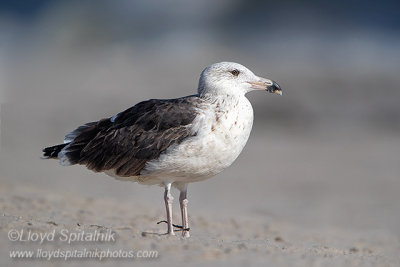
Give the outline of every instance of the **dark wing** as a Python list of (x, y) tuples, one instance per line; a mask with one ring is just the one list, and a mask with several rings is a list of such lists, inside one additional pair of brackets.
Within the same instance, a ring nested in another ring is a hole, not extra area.
[(58, 156), (62, 161), (64, 156), (70, 164), (80, 164), (85, 165), (90, 169), (96, 171), (103, 171), (113, 169), (118, 176), (137, 176), (144, 167), (147, 161), (158, 158), (160, 154), (173, 144), (179, 144), (186, 138), (196, 134), (191, 129), (191, 124), (195, 118), (196, 114), (195, 106), (200, 103), (200, 99), (194, 96), (177, 99), (167, 100), (160, 100), (154, 99), (142, 102), (118, 114), (110, 119), (104, 119), (97, 122), (89, 123), (80, 127), (66, 136), (67, 145)]

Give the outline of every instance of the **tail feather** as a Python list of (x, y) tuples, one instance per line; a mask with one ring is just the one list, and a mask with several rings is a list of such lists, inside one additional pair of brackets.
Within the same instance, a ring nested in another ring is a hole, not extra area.
[(54, 158), (58, 158), (58, 155), (64, 147), (68, 145), (68, 143), (64, 144), (61, 144), (49, 147), (47, 147), (42, 150), (44, 153), (42, 158), (45, 159)]
[(81, 156), (81, 152), (85, 147), (101, 130), (110, 126), (111, 122), (109, 119), (105, 119), (95, 122), (91, 122), (81, 126), (66, 135), (64, 140), (64, 144), (60, 144), (42, 149), (44, 153), (42, 158), (47, 159), (51, 158), (60, 159), (60, 163), (65, 166), (69, 165), (80, 164)]

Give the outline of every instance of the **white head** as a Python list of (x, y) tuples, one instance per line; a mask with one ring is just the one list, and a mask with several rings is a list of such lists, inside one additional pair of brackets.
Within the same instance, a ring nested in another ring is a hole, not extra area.
[(243, 95), (252, 90), (264, 90), (281, 95), (282, 91), (278, 84), (271, 80), (256, 76), (254, 73), (242, 65), (237, 63), (229, 62), (219, 62), (211, 65), (205, 68), (202, 73), (199, 81), (198, 92), (200, 96), (211, 95)]

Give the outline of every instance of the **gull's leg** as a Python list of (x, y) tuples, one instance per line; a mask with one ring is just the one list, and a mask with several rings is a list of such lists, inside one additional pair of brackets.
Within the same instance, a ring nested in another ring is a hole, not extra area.
[(173, 198), (171, 192), (171, 183), (166, 183), (165, 185), (164, 202), (165, 200), (167, 218), (168, 230), (167, 234), (170, 235), (174, 235), (174, 232), (172, 222), (172, 206)]
[(187, 208), (188, 201), (187, 198), (187, 188), (186, 184), (182, 190), (181, 190), (179, 199), (180, 203), (181, 212), (182, 218), (182, 236), (185, 237), (190, 237), (189, 230), (189, 226)]

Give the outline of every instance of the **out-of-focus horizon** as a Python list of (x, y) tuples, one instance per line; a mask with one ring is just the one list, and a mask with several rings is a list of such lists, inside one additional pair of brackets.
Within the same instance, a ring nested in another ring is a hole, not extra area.
[[(249, 213), (254, 210), (286, 216), (308, 222), (318, 220), (327, 223), (362, 225), (361, 220), (368, 227), (378, 226), (396, 228), (400, 222), (398, 208), (392, 203), (398, 200), (400, 112), (400, 4), (395, 1), (265, 1), (252, 0), (194, 1), (173, 0), (167, 1), (2, 1), (0, 5), (0, 92), (1, 148), (0, 177), (8, 182), (44, 185), (96, 195), (107, 194), (112, 197), (128, 196), (136, 201), (153, 201), (155, 208), (160, 203), (159, 190), (125, 184), (89, 172), (82, 167), (61, 168), (53, 161), (38, 160), (42, 147), (62, 142), (63, 135), (83, 123), (111, 116), (143, 100), (153, 98), (173, 98), (195, 93), (200, 72), (208, 65), (220, 61), (233, 61), (245, 65), (258, 75), (276, 80), (283, 89), (283, 97), (260, 92), (247, 94), (255, 109), (255, 124), (248, 146), (231, 169), (206, 182), (193, 185), (190, 189), (194, 211), (202, 209), (202, 193), (214, 198), (216, 211), (230, 205)], [(233, 196), (234, 192), (243, 193), (244, 203)], [(220, 189), (228, 183), (230, 189), (221, 195)], [(242, 188), (254, 193), (248, 195)]]
[(83, 95), (89, 95), (94, 104), (114, 103), (111, 107), (101, 109), (105, 115), (109, 115), (142, 99), (175, 97), (195, 92), (200, 71), (207, 65), (220, 61), (236, 61), (247, 66), (258, 74), (278, 80), (284, 90), (285, 98), (265, 102), (264, 98), (255, 94), (249, 95), (255, 105), (260, 122), (265, 121), (287, 127), (316, 127), (320, 124), (349, 124), (399, 132), (400, 128), (399, 76), (400, 21), (396, 2), (365, 3), (360, 1), (325, 3), (310, 1), (302, 5), (294, 1), (173, 1), (119, 1), (115, 2), (103, 1), (90, 2), (72, 1), (33, 1), (23, 2), (7, 1), (0, 4), (1, 58), (1, 102), (18, 103), (25, 101), (24, 106), (36, 105), (36, 99), (46, 102), (56, 110), (65, 109), (73, 116), (81, 116), (83, 111), (99, 115), (97, 108), (86, 110), (88, 100)]

